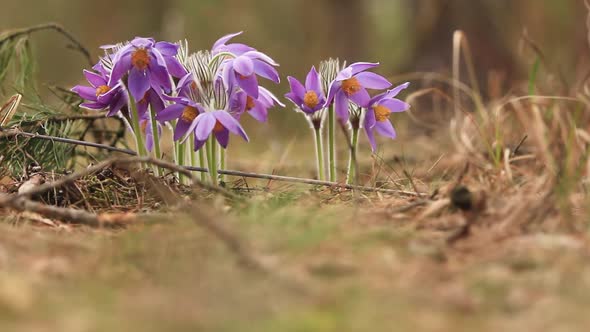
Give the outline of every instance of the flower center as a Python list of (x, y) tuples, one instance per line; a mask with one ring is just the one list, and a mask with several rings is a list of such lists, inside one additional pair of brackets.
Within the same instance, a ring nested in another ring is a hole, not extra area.
[(391, 115), (391, 110), (384, 106), (379, 105), (374, 107), (373, 107), (375, 115), (377, 121), (382, 122), (388, 120), (390, 113)]
[(247, 95), (246, 106), (246, 111), (250, 111), (252, 109), (256, 106), (255, 100), (252, 97), (248, 96)]
[(184, 108), (183, 113), (182, 113), (180, 118), (184, 121), (187, 122), (191, 122), (197, 117), (199, 112), (198, 111), (195, 107), (188, 106)]
[(357, 78), (353, 77), (342, 81), (342, 89), (346, 94), (348, 96), (352, 95), (359, 91), (361, 88), (361, 86)]
[(309, 90), (304, 96), (303, 101), (306, 106), (312, 109), (316, 107), (319, 103), (319, 100), (316, 92)]
[(148, 51), (144, 48), (138, 48), (132, 53), (131, 60), (132, 65), (136, 68), (140, 70), (145, 70), (148, 66), (150, 62), (150, 59)]
[(223, 132), (221, 131), (225, 130), (225, 127), (217, 120), (215, 124), (215, 126), (213, 130), (216, 133)]
[(103, 86), (99, 86), (96, 90), (96, 95), (97, 97), (106, 93), (110, 90), (110, 87), (106, 85), (101, 85)]

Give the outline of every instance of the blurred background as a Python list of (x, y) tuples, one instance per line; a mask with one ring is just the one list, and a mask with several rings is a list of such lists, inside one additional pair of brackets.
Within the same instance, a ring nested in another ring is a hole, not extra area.
[[(491, 74), (498, 78), (503, 91), (507, 91), (518, 82), (526, 79), (534, 58), (531, 51), (523, 51), (522, 36), (525, 30), (542, 50), (548, 62), (562, 70), (566, 77), (575, 77), (588, 61), (588, 46), (585, 23), (586, 11), (582, 0), (342, 0), (133, 0), (126, 1), (4, 0), (0, 12), (0, 30), (23, 27), (50, 21), (61, 23), (87, 46), (95, 58), (101, 54), (98, 46), (131, 39), (135, 36), (148, 36), (173, 41), (186, 38), (194, 51), (209, 48), (216, 39), (229, 32), (246, 31), (239, 39), (267, 53), (280, 63), (283, 82), (280, 86), (264, 85), (281, 97), (287, 90), (286, 76), (291, 75), (302, 79), (311, 66), (328, 57), (337, 57), (350, 61), (379, 61), (382, 65), (377, 71), (395, 80), (396, 76), (403, 73), (427, 71), (450, 72), (453, 30), (463, 29), (469, 39), (482, 88)], [(38, 66), (39, 82), (69, 87), (82, 82), (81, 70), (88, 66), (80, 55), (64, 48), (65, 42), (61, 36), (50, 32), (42, 32), (33, 36)], [(286, 143), (299, 139), (311, 140), (305, 120), (290, 107), (286, 110), (275, 110), (268, 124), (255, 126), (250, 122), (246, 124), (256, 142), (265, 142), (265, 137), (278, 137), (279, 142), (272, 150), (281, 150)], [(411, 87), (418, 90), (422, 85), (418, 82)], [(403, 114), (393, 118), (403, 122)], [(269, 148), (263, 144), (261, 150)]]

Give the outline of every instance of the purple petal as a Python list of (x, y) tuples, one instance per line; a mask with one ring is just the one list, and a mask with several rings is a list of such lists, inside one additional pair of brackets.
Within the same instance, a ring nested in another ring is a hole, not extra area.
[(300, 105), (303, 104), (303, 99), (306, 92), (305, 88), (304, 87), (296, 78), (290, 76), (286, 79), (288, 79), (290, 85), (291, 91), (290, 96), (285, 95), (285, 96), (293, 101), (296, 105)]
[(195, 134), (197, 139), (202, 141), (207, 139), (215, 126), (217, 120), (213, 113), (203, 113), (198, 116), (195, 120), (197, 123), (195, 130)]
[(393, 98), (397, 96), (401, 91), (409, 87), (410, 83), (408, 82), (406, 82), (386, 92), (386, 97), (389, 98)]
[(195, 136), (194, 141), (194, 151), (197, 151), (205, 145), (206, 141), (199, 141)]
[(71, 91), (76, 93), (82, 98), (86, 100), (92, 101), (96, 101), (97, 100), (96, 93), (96, 88), (85, 86), (78, 85), (71, 89)]
[(227, 148), (229, 141), (229, 131), (226, 129), (223, 130), (218, 132), (215, 132), (214, 134), (216, 138), (219, 143), (224, 149)]
[[(159, 121), (169, 121), (180, 118), (186, 106), (181, 104), (174, 104), (170, 106), (169, 106), (158, 113), (156, 115), (156, 119)], [(179, 122), (184, 122), (183, 120), (179, 120)]]
[(127, 99), (123, 93), (118, 94), (120, 95), (115, 96), (111, 103), (110, 109), (107, 115), (108, 117), (113, 116), (119, 112), (122, 108), (124, 106), (127, 104)]
[(350, 64), (349, 69), (350, 67), (352, 71), (352, 75), (355, 75), (361, 72), (378, 66), (380, 64), (379, 63), (359, 62)]
[(153, 38), (137, 37), (136, 37), (129, 43), (134, 46), (138, 48), (146, 48), (151, 47), (154, 45), (155, 41)]
[(355, 76), (361, 85), (366, 88), (373, 89), (385, 89), (390, 88), (392, 84), (388, 80), (382, 76), (371, 72), (361, 72)]
[(244, 140), (249, 141), (249, 139), (247, 135), (242, 127), (239, 122), (228, 113), (224, 111), (217, 111), (212, 113), (219, 122), (232, 133), (238, 135), (243, 136)]
[(186, 69), (184, 68), (176, 58), (172, 57), (166, 57), (168, 56), (164, 57), (168, 71), (174, 77), (179, 78), (184, 77), (187, 73)]
[(122, 57), (116, 61), (112, 71), (111, 75), (108, 86), (112, 86), (118, 82), (131, 67), (131, 53), (127, 53), (123, 55), (122, 56)]
[(334, 81), (331, 85), (329, 89), (328, 96), (326, 100), (326, 104), (325, 107), (329, 106), (332, 102), (334, 99), (336, 94), (341, 91), (341, 87), (342, 83), (337, 81)]
[(365, 113), (364, 122), (363, 124), (366, 129), (371, 129), (375, 126), (376, 120), (374, 110), (370, 109)]
[(248, 115), (249, 114), (255, 119), (260, 122), (266, 122), (268, 117), (268, 109), (266, 108), (262, 105), (258, 103), (253, 107), (253, 108), (248, 111)]
[(262, 77), (263, 77), (272, 81), (276, 83), (280, 83), (280, 78), (278, 73), (276, 69), (270, 65), (265, 62), (257, 60), (253, 61), (255, 73)]
[(315, 68), (315, 66), (313, 66), (306, 78), (305, 88), (309, 91), (310, 90), (314, 91), (319, 96), (317, 97), (324, 96), (324, 92), (322, 91), (320, 79), (318, 73)]
[(271, 58), (265, 54), (261, 52), (257, 51), (250, 51), (245, 53), (244, 52), (243, 56), (248, 57), (252, 59), (258, 59), (263, 61), (273, 66), (279, 66), (279, 64), (277, 63)]
[(145, 72), (141, 72), (137, 69), (133, 68), (130, 72), (128, 80), (128, 87), (131, 94), (136, 101), (139, 101), (144, 98), (146, 92), (149, 90), (150, 86), (149, 78)]
[(80, 107), (83, 108), (93, 110), (100, 110), (105, 109), (107, 105), (106, 105), (102, 103), (92, 102), (87, 102), (89, 103), (84, 103), (80, 104)]
[(259, 88), (257, 79), (255, 75), (250, 75), (252, 76), (246, 77), (238, 76), (237, 78), (238, 86), (244, 90), (248, 95), (256, 99), (258, 99), (259, 95)]
[(377, 148), (375, 137), (372, 128), (365, 127), (364, 129), (371, 146), (373, 152), (375, 152)]
[(267, 89), (263, 87), (260, 87), (259, 92), (260, 92), (260, 96), (265, 99), (269, 107), (271, 107), (275, 105), (275, 104), (279, 106), (284, 108), (285, 104), (280, 101), (274, 94)]
[(339, 90), (335, 97), (335, 112), (340, 121), (343, 123), (347, 122), (349, 117), (348, 99), (346, 95), (343, 91)]
[(396, 99), (384, 99), (377, 104), (382, 105), (389, 109), (391, 112), (395, 113), (399, 112), (403, 112), (409, 109), (410, 105), (400, 100)]
[(249, 58), (245, 56), (240, 56), (233, 60), (233, 69), (239, 74), (246, 77), (250, 76), (254, 74), (254, 66), (253, 61)]
[(392, 125), (391, 122), (387, 121), (379, 121), (375, 124), (374, 128), (380, 135), (394, 139), (397, 137), (395, 130)]
[(196, 120), (195, 118), (195, 121), (189, 122), (181, 120), (177, 121), (177, 123), (174, 132), (173, 138), (175, 141), (179, 140), (184, 137), (189, 131), (189, 130), (192, 126)]
[(169, 56), (172, 57), (177, 55), (179, 49), (179, 45), (173, 43), (161, 41), (155, 44), (155, 48), (159, 51), (165, 56)]
[(243, 32), (241, 31), (236, 33), (226, 35), (217, 40), (214, 44), (212, 48), (213, 52), (214, 51), (221, 46), (225, 45), (228, 41), (237, 36), (242, 34)]
[(107, 85), (107, 81), (100, 75), (96, 73), (86, 70), (84, 70), (83, 73), (88, 82), (94, 87), (97, 88), (100, 86)]
[(370, 99), (371, 99), (366, 89), (362, 88), (360, 90), (353, 94), (349, 96), (350, 100), (351, 100), (359, 106), (365, 108), (369, 106)]

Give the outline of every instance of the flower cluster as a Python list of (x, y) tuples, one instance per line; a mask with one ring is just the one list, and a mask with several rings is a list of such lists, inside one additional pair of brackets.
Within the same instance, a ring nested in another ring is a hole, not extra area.
[[(286, 106), (267, 89), (259, 85), (264, 80), (279, 83), (278, 63), (264, 53), (248, 45), (231, 41), (242, 32), (224, 36), (215, 42), (211, 49), (189, 54), (187, 42), (173, 43), (138, 37), (128, 42), (103, 46), (105, 54), (91, 70), (84, 70), (84, 75), (89, 84), (76, 86), (71, 90), (84, 99), (81, 107), (93, 110), (108, 110), (107, 116), (117, 116), (126, 120), (137, 144), (137, 153), (142, 156), (152, 152), (158, 159), (162, 157), (160, 140), (164, 127), (173, 130), (174, 154), (175, 160), (179, 165), (207, 166), (213, 183), (218, 182), (217, 169), (225, 167), (225, 153), (231, 134), (239, 136), (248, 141), (248, 136), (240, 122), (245, 113), (260, 122), (267, 122), (269, 108)], [(381, 90), (390, 88), (391, 84), (387, 79), (368, 70), (375, 68), (378, 64), (361, 62), (341, 67), (340, 61), (331, 59), (320, 64), (319, 71), (312, 67), (304, 83), (288, 76), (291, 91), (285, 95), (310, 121), (315, 132), (319, 175), (323, 180), (322, 127), (328, 121), (330, 156), (330, 180), (335, 181), (335, 154), (334, 129), (335, 123), (348, 124), (353, 134), (353, 146), (356, 147), (358, 130), (363, 127), (374, 152), (376, 148), (375, 133), (392, 138), (397, 135), (389, 120), (389, 114), (407, 110), (410, 106), (395, 97), (407, 87), (407, 83), (372, 97), (367, 90)]]
[[(302, 112), (306, 115), (315, 131), (318, 163), (318, 174), (321, 179), (324, 175), (323, 166), (323, 150), (320, 139), (322, 126), (326, 119), (323, 113), (328, 112), (329, 147), (330, 151), (329, 172), (331, 182), (336, 180), (334, 129), (335, 117), (342, 126), (348, 124), (352, 133), (351, 144), (355, 150), (358, 143), (358, 131), (363, 127), (373, 151), (377, 149), (375, 133), (392, 139), (396, 139), (396, 133), (389, 119), (391, 113), (402, 112), (411, 108), (408, 104), (395, 98), (400, 92), (408, 87), (410, 83), (405, 83), (371, 98), (367, 90), (382, 90), (390, 88), (392, 84), (384, 77), (368, 70), (378, 67), (378, 63), (358, 62), (341, 68), (338, 60), (331, 59), (322, 63), (321, 68), (321, 76), (313, 66), (306, 78), (304, 85), (293, 77), (288, 77), (291, 89), (285, 96)], [(351, 155), (348, 178), (349, 183), (354, 182), (353, 167)]]

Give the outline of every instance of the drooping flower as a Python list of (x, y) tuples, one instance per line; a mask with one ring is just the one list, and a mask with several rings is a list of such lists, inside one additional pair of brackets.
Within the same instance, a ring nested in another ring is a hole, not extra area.
[(334, 102), (335, 112), (341, 122), (347, 122), (349, 117), (348, 110), (348, 103), (351, 101), (359, 106), (365, 108), (371, 99), (366, 89), (384, 89), (388, 88), (392, 85), (387, 79), (380, 75), (370, 72), (365, 71), (379, 65), (375, 63), (358, 62), (350, 65), (339, 72), (335, 80), (330, 87), (326, 103), (326, 107), (330, 105)]
[(177, 121), (173, 137), (174, 140), (179, 140), (187, 135), (189, 131), (199, 114), (206, 112), (201, 105), (187, 98), (179, 97), (167, 97), (168, 100), (174, 102), (174, 103), (163, 110), (156, 115), (156, 119), (161, 122), (165, 121), (169, 121), (177, 119)]
[(313, 66), (306, 78), (305, 85), (301, 84), (296, 78), (289, 76), (288, 80), (290, 84), (291, 91), (284, 96), (291, 101), (302, 111), (306, 114), (310, 115), (324, 108), (326, 100), (324, 92), (321, 86), (320, 76)]
[(257, 76), (260, 76), (276, 83), (280, 83), (279, 75), (275, 67), (279, 65), (271, 58), (267, 55), (243, 44), (226, 44), (230, 39), (242, 33), (238, 33), (225, 36), (218, 40), (214, 45), (211, 54), (216, 55), (222, 52), (230, 53), (232, 56), (226, 57), (221, 64), (221, 74), (224, 84), (230, 93), (229, 87), (238, 86), (250, 96), (256, 99), (259, 97), (259, 86)]
[(146, 91), (142, 99), (136, 99), (137, 108), (140, 118), (147, 114), (148, 108), (149, 107), (157, 114), (165, 108), (163, 97), (163, 93), (159, 87), (153, 87)]
[(369, 101), (364, 120), (363, 126), (373, 151), (375, 151), (377, 147), (374, 133), (376, 132), (381, 135), (393, 139), (395, 139), (397, 135), (395, 130), (389, 119), (391, 113), (403, 112), (409, 109), (410, 105), (403, 101), (395, 98), (400, 92), (408, 87), (410, 83), (405, 83), (398, 86), (393, 89), (376, 96)]
[(93, 67), (97, 71), (95, 72), (84, 70), (84, 75), (91, 86), (78, 85), (70, 90), (76, 93), (86, 101), (80, 105), (81, 107), (93, 110), (98, 110), (109, 109), (107, 116), (112, 116), (119, 112), (123, 106), (127, 103), (127, 99), (120, 83), (109, 84), (108, 72), (100, 63)]
[(249, 138), (243, 128), (238, 121), (227, 112), (223, 110), (217, 110), (213, 111), (208, 111), (199, 115), (197, 117), (189, 130), (194, 130), (195, 136), (195, 145), (201, 145), (209, 138), (211, 134), (215, 135), (216, 140), (223, 148), (227, 148), (229, 141), (229, 135), (230, 133), (241, 136), (245, 141), (249, 141)]
[(255, 98), (251, 97), (241, 90), (234, 92), (230, 98), (230, 106), (229, 104), (230, 113), (240, 120), (241, 114), (247, 113), (260, 122), (266, 122), (268, 118), (268, 110), (277, 105), (281, 107), (286, 107), (283, 103), (279, 101), (277, 97), (268, 90), (260, 86), (259, 97)]
[[(128, 44), (124, 46), (115, 53), (112, 59), (113, 65), (112, 72), (109, 83), (117, 82), (123, 78), (125, 74), (128, 74), (128, 79), (127, 86), (134, 99), (138, 100), (142, 99), (147, 91), (152, 87), (160, 87), (166, 92), (170, 92), (171, 88), (171, 82), (170, 75), (179, 78), (187, 74), (184, 68), (175, 57), (178, 52), (178, 45), (166, 42), (156, 42), (151, 38), (145, 38), (137, 37)], [(105, 46), (106, 49), (111, 46)]]

